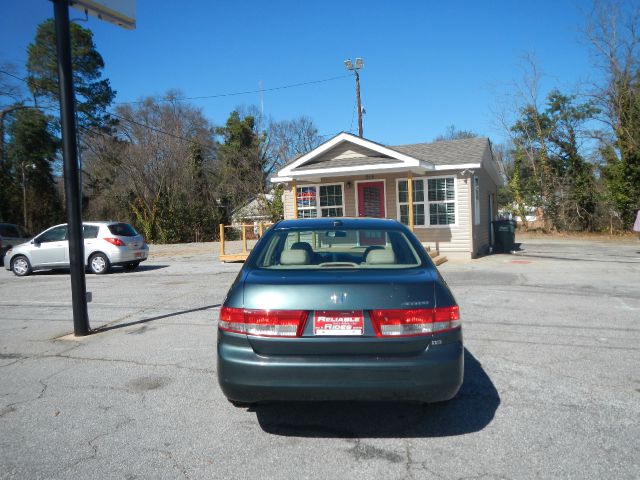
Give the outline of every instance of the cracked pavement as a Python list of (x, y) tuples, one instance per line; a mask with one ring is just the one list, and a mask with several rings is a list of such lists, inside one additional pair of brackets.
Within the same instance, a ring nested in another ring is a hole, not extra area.
[(72, 332), (69, 274), (45, 272), (21, 279), (0, 270), (0, 478), (103, 479), (167, 478), (286, 479), (366, 478), (417, 479), (637, 478), (640, 464), (640, 241), (603, 242), (598, 240), (525, 238), (516, 255), (494, 255), (465, 263), (447, 262), (440, 269), (461, 305), (466, 351), (465, 382), (459, 395), (449, 403), (426, 406), (394, 403), (357, 403), (273, 404), (244, 409), (232, 408), (217, 387), (215, 351), (217, 310), (241, 265), (217, 262), (217, 243), (152, 247), (150, 260), (134, 272), (115, 271), (105, 276), (87, 275), (87, 289), (94, 294), (88, 309), (92, 327), (99, 333), (80, 339), (65, 336)]

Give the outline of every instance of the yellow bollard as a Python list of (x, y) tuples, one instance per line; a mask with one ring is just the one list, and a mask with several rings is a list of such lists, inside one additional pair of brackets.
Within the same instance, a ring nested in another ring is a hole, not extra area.
[(219, 225), (220, 233), (220, 254), (221, 258), (225, 253), (224, 238), (224, 225), (222, 224)]
[(246, 254), (247, 252), (247, 246), (246, 229), (246, 225), (242, 224), (242, 232), (243, 250), (243, 254)]

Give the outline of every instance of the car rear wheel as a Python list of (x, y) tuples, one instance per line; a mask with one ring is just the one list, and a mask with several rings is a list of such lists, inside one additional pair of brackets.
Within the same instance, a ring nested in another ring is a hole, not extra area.
[(11, 260), (11, 269), (15, 275), (20, 276), (26, 276), (30, 274), (32, 270), (31, 266), (28, 259), (23, 256), (18, 256)]
[(103, 253), (98, 253), (91, 256), (89, 260), (89, 267), (91, 272), (95, 274), (104, 274), (108, 272), (110, 268), (110, 263), (108, 259)]
[(124, 265), (124, 267), (123, 267), (125, 271), (132, 271), (136, 269), (139, 266), (140, 262), (132, 262)]
[(238, 408), (249, 408), (254, 405), (253, 404), (248, 402), (242, 402), (231, 400), (228, 401), (235, 407)]

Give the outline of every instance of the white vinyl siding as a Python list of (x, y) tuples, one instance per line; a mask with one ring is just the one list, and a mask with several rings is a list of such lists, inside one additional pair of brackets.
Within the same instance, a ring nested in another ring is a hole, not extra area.
[[(472, 217), (473, 222), (472, 229), (472, 252), (475, 254), (483, 254), (489, 251), (491, 222), (495, 217), (495, 200), (498, 188), (495, 181), (486, 169), (476, 169), (475, 174), (479, 180), (478, 196), (479, 200), (477, 206), (473, 196), (470, 203), (473, 208)], [(491, 155), (491, 151), (488, 147), (484, 154), (483, 161), (483, 165), (489, 164), (494, 161)], [(489, 195), (493, 195), (494, 201), (492, 212), (489, 211)], [(474, 222), (477, 214), (479, 217), (479, 223)], [(475, 190), (475, 183), (472, 188), (471, 190)], [(469, 194), (474, 194), (470, 190)]]

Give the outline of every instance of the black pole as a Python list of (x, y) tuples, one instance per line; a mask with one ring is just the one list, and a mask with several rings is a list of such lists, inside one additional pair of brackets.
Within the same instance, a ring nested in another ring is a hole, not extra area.
[(358, 125), (359, 137), (363, 138), (362, 110), (361, 106), (360, 91), (360, 87), (359, 74), (357, 68), (355, 69), (356, 87), (357, 102), (358, 116)]
[(90, 329), (87, 309), (84, 256), (84, 248), (80, 205), (78, 164), (75, 117), (75, 108), (72, 71), (68, 0), (52, 0), (54, 5), (55, 30), (58, 65), (63, 152), (64, 177), (68, 230), (70, 270), (74, 326), (74, 335), (79, 336), (84, 336), (90, 333)]

